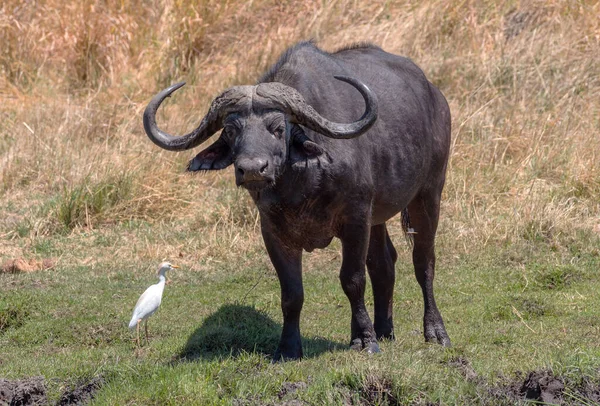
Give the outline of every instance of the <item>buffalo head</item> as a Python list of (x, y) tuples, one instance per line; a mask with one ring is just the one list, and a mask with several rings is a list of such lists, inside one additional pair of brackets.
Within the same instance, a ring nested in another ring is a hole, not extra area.
[(337, 123), (327, 120), (314, 110), (294, 88), (275, 82), (263, 83), (253, 86), (238, 86), (230, 88), (213, 100), (208, 112), (196, 129), (183, 136), (172, 136), (159, 129), (156, 123), (156, 112), (163, 100), (186, 83), (177, 83), (157, 94), (148, 105), (144, 113), (144, 128), (149, 138), (161, 148), (176, 151), (194, 148), (222, 129), (220, 137), (211, 145), (199, 153), (188, 165), (188, 171), (224, 169), (233, 163), (235, 168), (236, 183), (250, 190), (259, 190), (275, 183), (292, 151), (310, 158), (323, 154), (323, 149), (305, 135), (302, 126), (328, 137), (338, 139), (354, 138), (366, 132), (377, 119), (377, 98), (366, 85), (353, 78), (342, 76), (333, 76), (337, 79), (349, 83), (359, 91), (365, 100), (366, 108), (362, 117), (354, 123)]

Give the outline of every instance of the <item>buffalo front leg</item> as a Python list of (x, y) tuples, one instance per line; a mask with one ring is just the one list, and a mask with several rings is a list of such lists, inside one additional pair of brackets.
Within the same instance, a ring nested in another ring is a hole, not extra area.
[(438, 223), (440, 203), (439, 193), (431, 192), (432, 193), (419, 195), (409, 204), (408, 209), (411, 225), (414, 229), (413, 263), (417, 280), (422, 290), (424, 301), (424, 337), (427, 342), (435, 342), (447, 347), (451, 345), (450, 339), (446, 331), (442, 317), (436, 305), (433, 288), (435, 269), (435, 236)]
[(394, 339), (393, 326), (393, 294), (395, 279), (395, 263), (397, 259), (397, 252), (393, 246), (384, 223), (371, 227), (370, 238), (366, 264), (370, 276), (374, 299), (374, 328), (377, 339)]
[(365, 272), (365, 267), (369, 238), (369, 225), (344, 225), (340, 237), (342, 244), (342, 254), (343, 256), (340, 274), (340, 279), (342, 287), (350, 302), (352, 314), (351, 323), (351, 340), (350, 347), (355, 350), (364, 350), (370, 353), (375, 353), (380, 351), (377, 342), (375, 332), (364, 302), (364, 296), (366, 279)]
[(304, 298), (302, 279), (302, 250), (299, 248), (291, 248), (282, 243), (275, 235), (268, 231), (263, 227), (262, 232), (265, 245), (273, 265), (277, 273), (281, 289), (281, 306), (283, 314), (283, 327), (280, 342), (277, 350), (274, 356), (274, 361), (297, 359), (301, 358), (303, 354), (299, 324)]

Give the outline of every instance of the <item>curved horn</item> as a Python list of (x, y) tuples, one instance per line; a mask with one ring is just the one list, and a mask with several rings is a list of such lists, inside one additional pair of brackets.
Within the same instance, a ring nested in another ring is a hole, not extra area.
[(334, 76), (335, 79), (346, 82), (354, 87), (360, 92), (364, 99), (366, 107), (364, 113), (360, 119), (351, 123), (340, 123), (332, 122), (321, 116), (313, 107), (306, 103), (303, 97), (294, 89), (284, 85), (273, 83), (269, 83), (264, 85), (273, 85), (271, 91), (265, 92), (260, 91), (261, 95), (272, 99), (282, 105), (292, 117), (293, 121), (328, 137), (338, 139), (349, 139), (357, 137), (363, 134), (375, 123), (378, 113), (378, 103), (376, 95), (362, 82), (354, 78), (345, 76)]
[(159, 129), (156, 123), (156, 113), (161, 103), (175, 91), (185, 85), (184, 81), (171, 86), (157, 94), (150, 102), (145, 109), (143, 116), (144, 129), (150, 140), (163, 149), (174, 151), (178, 151), (190, 149), (199, 145), (205, 141), (221, 128), (224, 115), (229, 111), (231, 106), (239, 103), (247, 94), (242, 89), (234, 88), (228, 89), (213, 101), (208, 112), (201, 122), (199, 126), (191, 132), (182, 136), (173, 136)]

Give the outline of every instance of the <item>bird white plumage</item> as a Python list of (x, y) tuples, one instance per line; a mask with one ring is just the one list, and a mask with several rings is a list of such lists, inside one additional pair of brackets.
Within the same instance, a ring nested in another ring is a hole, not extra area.
[(159, 282), (147, 288), (137, 301), (133, 311), (132, 317), (129, 323), (129, 328), (132, 329), (137, 327), (137, 342), (139, 347), (139, 326), (141, 321), (145, 321), (146, 341), (148, 341), (147, 319), (159, 309), (166, 281), (166, 272), (179, 267), (168, 262), (164, 262), (159, 265), (158, 273), (159, 277)]

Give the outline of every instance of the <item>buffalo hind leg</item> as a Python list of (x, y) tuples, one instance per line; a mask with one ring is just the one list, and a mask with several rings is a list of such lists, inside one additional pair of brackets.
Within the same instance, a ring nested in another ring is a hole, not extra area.
[(374, 329), (378, 340), (383, 339), (394, 339), (393, 324), (393, 294), (395, 279), (395, 263), (397, 259), (397, 253), (392, 243), (384, 223), (371, 227), (370, 239), (366, 263), (368, 271), (370, 276), (374, 299)]
[(340, 272), (340, 279), (342, 287), (349, 300), (352, 312), (351, 325), (351, 348), (355, 350), (364, 350), (370, 353), (375, 353), (380, 351), (377, 342), (375, 332), (364, 302), (365, 282), (366, 284), (365, 266), (368, 246), (370, 227), (367, 225), (344, 225), (340, 235), (340, 239), (342, 243), (342, 264)]
[(411, 225), (414, 231), (413, 261), (416, 278), (422, 290), (424, 301), (424, 334), (426, 342), (435, 342), (447, 347), (451, 345), (450, 339), (446, 331), (443, 320), (435, 302), (433, 287), (435, 268), (435, 237), (439, 218), (440, 198), (440, 192), (429, 192), (420, 194), (410, 202), (408, 209)]
[(289, 248), (283, 244), (271, 233), (267, 231), (262, 227), (263, 238), (272, 263), (277, 273), (281, 289), (281, 306), (283, 314), (283, 327), (279, 345), (274, 357), (274, 361), (299, 359), (303, 356), (300, 330), (300, 314), (303, 306), (304, 296), (302, 278), (302, 250)]

